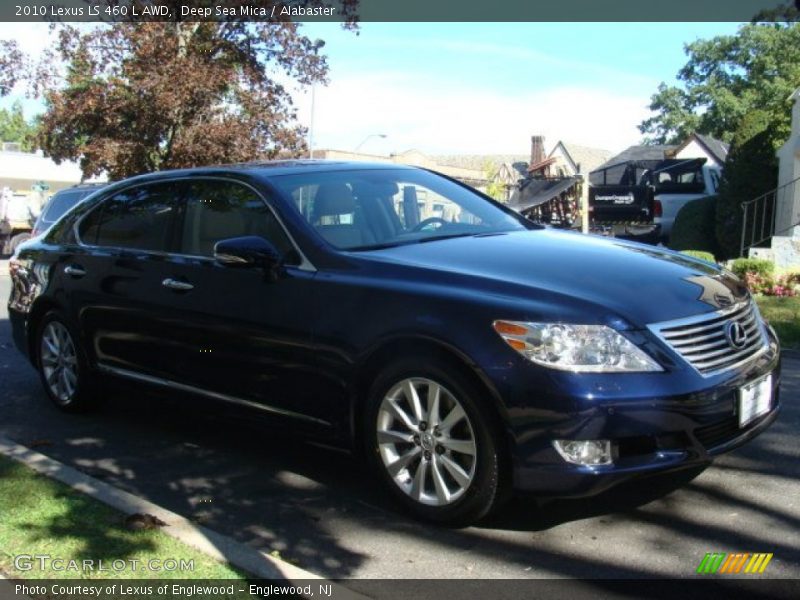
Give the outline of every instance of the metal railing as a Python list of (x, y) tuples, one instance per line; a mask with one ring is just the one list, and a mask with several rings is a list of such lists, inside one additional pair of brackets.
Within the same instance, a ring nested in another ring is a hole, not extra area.
[(800, 177), (762, 195), (741, 204), (743, 215), (740, 249), (740, 256), (745, 256), (745, 252), (749, 249), (770, 240), (773, 236), (787, 232), (800, 224), (800, 220), (791, 219), (795, 222), (779, 231), (775, 231), (776, 225), (777, 211), (779, 201), (787, 197), (793, 197), (795, 185), (800, 181)]

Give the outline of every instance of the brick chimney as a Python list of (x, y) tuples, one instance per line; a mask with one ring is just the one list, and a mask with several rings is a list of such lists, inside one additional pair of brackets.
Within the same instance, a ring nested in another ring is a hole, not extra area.
[(531, 154), (530, 165), (538, 164), (545, 159), (544, 142), (544, 136), (539, 135), (531, 136)]

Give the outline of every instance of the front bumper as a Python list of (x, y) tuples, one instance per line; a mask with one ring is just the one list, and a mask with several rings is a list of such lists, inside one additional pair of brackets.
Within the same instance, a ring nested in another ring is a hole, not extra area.
[[(514, 433), (514, 488), (541, 496), (572, 497), (591, 496), (642, 475), (676, 471), (710, 464), (714, 456), (730, 451), (759, 435), (774, 422), (780, 411), (780, 358), (777, 341), (773, 339), (770, 351), (743, 368), (705, 382), (705, 387), (674, 395), (658, 395), (659, 389), (653, 385), (650, 389), (651, 396), (625, 397), (631, 389), (608, 382), (606, 395), (588, 400), (586, 394), (578, 394), (569, 399), (562, 397), (553, 402), (571, 402), (575, 409), (569, 416), (552, 416), (550, 427), (536, 428), (518, 421)], [(612, 465), (591, 467), (566, 463), (552, 446), (552, 439), (612, 439), (614, 460)], [(764, 377), (772, 372), (772, 401), (768, 412), (740, 429), (738, 420), (739, 390), (742, 385)], [(680, 388), (680, 382), (691, 378), (688, 374), (672, 373), (670, 383)], [(616, 399), (614, 391), (621, 392)]]

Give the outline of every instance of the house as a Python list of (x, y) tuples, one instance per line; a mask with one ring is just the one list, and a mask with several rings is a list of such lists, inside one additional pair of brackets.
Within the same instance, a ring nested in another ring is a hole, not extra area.
[(612, 156), (612, 152), (602, 149), (588, 147), (567, 142), (559, 141), (549, 154), (548, 158), (555, 158), (554, 169), (558, 175), (565, 176), (582, 175), (585, 179), (588, 174), (604, 163)]
[(548, 154), (545, 154), (544, 137), (537, 135), (531, 137), (531, 157), (528, 169), (528, 179), (513, 193), (509, 203), (517, 210), (536, 221), (570, 227), (574, 227), (579, 216), (584, 217), (581, 225), (584, 230), (588, 230), (588, 212), (585, 208), (588, 202), (588, 186), (584, 185), (589, 173), (612, 156), (610, 151), (559, 141)]
[(681, 144), (666, 153), (668, 158), (682, 159), (707, 158), (707, 166), (714, 166), (723, 169), (730, 148), (728, 144), (712, 137), (696, 133), (694, 133)]
[(472, 167), (473, 162), (462, 162), (462, 164), (444, 164), (440, 162), (441, 157), (429, 156), (417, 150), (413, 149), (388, 156), (368, 154), (344, 150), (330, 149), (314, 149), (314, 158), (337, 160), (375, 162), (382, 162), (390, 164), (401, 164), (421, 167), (433, 170), (458, 180), (478, 189), (484, 189), (489, 182), (489, 176), (484, 169)]
[(620, 153), (615, 155), (599, 165), (594, 170), (605, 169), (615, 165), (622, 164), (632, 161), (642, 161), (665, 160), (671, 152), (675, 151), (680, 146), (674, 145), (634, 145), (629, 147)]
[(506, 188), (507, 192), (506, 198), (508, 198), (508, 191), (528, 175), (528, 163), (525, 161), (516, 161), (514, 162), (503, 162), (499, 167), (492, 181), (501, 184)]
[(705, 158), (709, 166), (723, 167), (729, 151), (729, 145), (710, 136), (694, 133), (682, 143), (674, 145), (633, 145), (623, 151), (592, 168), (588, 172), (631, 161), (657, 161), (669, 159), (687, 159)]
[(778, 267), (797, 269), (800, 265), (800, 87), (790, 96), (789, 101), (793, 103), (791, 133), (789, 139), (777, 152), (779, 163), (779, 174), (776, 201), (775, 232), (771, 245), (772, 255)]

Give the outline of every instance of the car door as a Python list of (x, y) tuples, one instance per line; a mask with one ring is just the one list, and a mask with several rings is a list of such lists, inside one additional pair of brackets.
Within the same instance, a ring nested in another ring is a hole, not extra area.
[[(164, 326), (170, 341), (168, 345), (174, 380), (204, 394), (235, 403), (248, 405), (317, 425), (330, 424), (343, 409), (332, 404), (323, 391), (312, 346), (311, 325), (315, 316), (314, 271), (301, 263), (298, 252), (264, 197), (250, 185), (227, 179), (198, 179), (182, 183), (183, 210), (179, 230), (179, 256), (170, 257), (168, 271), (159, 294), (165, 313), (172, 316)], [(214, 246), (218, 241), (243, 236), (259, 236), (271, 242), (285, 258), (280, 276), (275, 281), (259, 268), (225, 266), (214, 260)]]
[(168, 256), (175, 243), (179, 199), (175, 182), (154, 182), (130, 187), (114, 194), (105, 200), (82, 220), (79, 226), (80, 243), (98, 262), (99, 274), (89, 267), (98, 282), (92, 288), (93, 296), (80, 304), (80, 324), (89, 342), (89, 354), (101, 369), (127, 375), (170, 376), (173, 366), (168, 352), (171, 341), (164, 333), (171, 316), (163, 312), (159, 296), (162, 290), (162, 283), (169, 273)]

